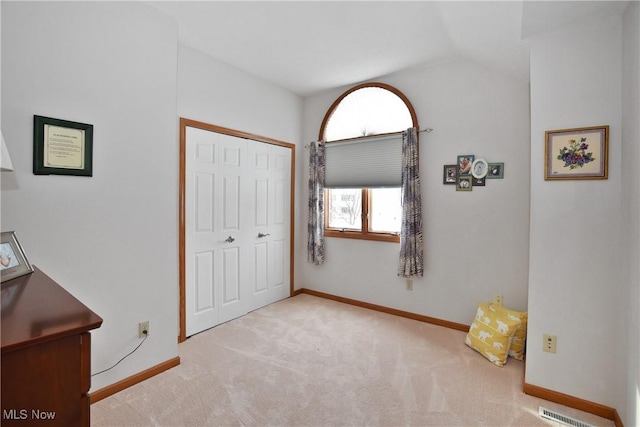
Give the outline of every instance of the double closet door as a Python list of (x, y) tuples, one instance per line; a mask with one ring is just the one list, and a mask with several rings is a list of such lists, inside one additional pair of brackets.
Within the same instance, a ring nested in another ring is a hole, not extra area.
[(239, 137), (187, 125), (185, 129), (185, 309), (186, 337), (245, 314), (260, 307), (290, 296), (291, 188), (291, 148)]

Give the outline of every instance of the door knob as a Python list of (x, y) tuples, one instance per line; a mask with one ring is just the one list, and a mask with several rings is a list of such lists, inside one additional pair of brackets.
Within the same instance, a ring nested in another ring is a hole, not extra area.
[(257, 237), (260, 238), (261, 238), (271, 235), (268, 233), (264, 234), (264, 233), (259, 232)]
[(236, 240), (231, 236), (228, 237), (228, 238), (224, 240), (225, 242), (230, 243), (234, 242)]

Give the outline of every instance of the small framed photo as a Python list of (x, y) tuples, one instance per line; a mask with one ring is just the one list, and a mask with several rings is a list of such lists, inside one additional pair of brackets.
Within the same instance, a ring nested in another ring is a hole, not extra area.
[(473, 184), (472, 183), (473, 178), (470, 174), (469, 176), (460, 176), (457, 183), (456, 187), (456, 191), (472, 191)]
[(488, 171), (488, 163), (483, 159), (475, 159), (472, 164), (472, 167), (471, 172), (473, 177), (476, 178), (483, 178), (487, 175)]
[(466, 154), (468, 155), (457, 155), (458, 175), (460, 176), (471, 175), (471, 171), (472, 165), (475, 159), (475, 155)]
[(38, 175), (47, 175), (51, 174), (83, 176), (92, 176), (93, 132), (93, 125), (46, 117), (35, 115), (34, 120), (33, 174)]
[(581, 128), (545, 131), (545, 180), (608, 179), (608, 147), (609, 125)]
[(457, 181), (457, 165), (453, 164), (449, 165), (444, 165), (443, 170), (443, 184), (451, 185), (455, 185)]
[(472, 180), (472, 187), (483, 186), (483, 187), (487, 185), (486, 184), (485, 177), (479, 178), (473, 177)]
[(29, 262), (18, 240), (14, 231), (1, 232), (0, 253), (0, 279), (2, 283), (8, 280), (33, 272), (33, 267)]
[(488, 163), (488, 169), (485, 178), (490, 179), (503, 179), (504, 177), (504, 163)]

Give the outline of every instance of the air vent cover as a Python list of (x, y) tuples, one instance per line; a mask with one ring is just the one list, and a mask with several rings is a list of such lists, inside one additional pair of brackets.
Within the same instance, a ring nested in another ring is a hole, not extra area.
[(595, 427), (595, 426), (573, 418), (559, 413), (548, 409), (543, 407), (539, 407), (539, 415), (544, 418), (545, 418), (567, 425), (575, 427)]

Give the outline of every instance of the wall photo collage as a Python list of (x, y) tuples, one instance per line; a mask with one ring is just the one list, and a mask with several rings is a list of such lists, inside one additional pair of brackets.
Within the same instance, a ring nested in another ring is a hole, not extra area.
[(443, 170), (443, 185), (456, 185), (456, 191), (472, 191), (473, 187), (485, 187), (487, 179), (504, 179), (504, 163), (488, 163), (486, 160), (479, 158), (472, 154), (457, 155), (457, 164), (452, 164), (444, 165)]

